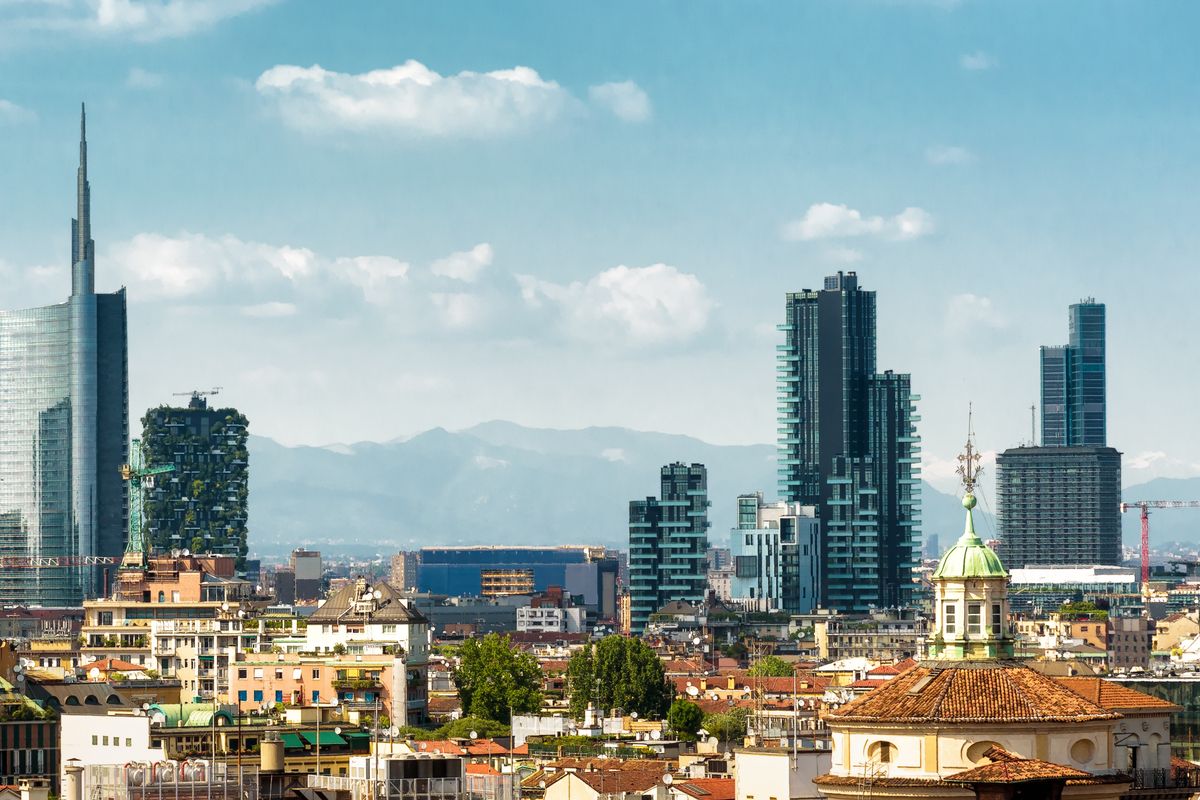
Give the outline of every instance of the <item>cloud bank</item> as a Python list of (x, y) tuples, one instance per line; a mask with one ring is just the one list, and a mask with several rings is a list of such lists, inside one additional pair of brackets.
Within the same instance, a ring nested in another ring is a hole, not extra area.
[(148, 41), (185, 37), (211, 28), (224, 20), (253, 11), (270, 4), (276, 0), (54, 0), (50, 2), (0, 4), (0, 33), (112, 37)]
[(859, 211), (842, 204), (818, 203), (810, 206), (801, 218), (787, 223), (783, 227), (782, 234), (784, 239), (798, 241), (871, 237), (901, 241), (915, 239), (932, 233), (935, 227), (932, 215), (919, 207), (908, 207), (893, 217), (865, 216)]

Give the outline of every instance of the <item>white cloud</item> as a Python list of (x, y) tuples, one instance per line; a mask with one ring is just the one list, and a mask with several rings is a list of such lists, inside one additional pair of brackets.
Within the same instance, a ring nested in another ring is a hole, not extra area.
[(939, 166), (959, 166), (973, 163), (976, 159), (974, 153), (964, 147), (939, 145), (930, 147), (925, 151), (925, 156), (928, 163)]
[(46, 34), (127, 37), (141, 42), (182, 37), (211, 28), (223, 20), (243, 14), (269, 4), (275, 0), (50, 0), (46, 2), (12, 3), (7, 14), (0, 2), (0, 30), (12, 34)]
[(413, 59), (401, 65), (359, 74), (340, 73), (313, 66), (276, 65), (262, 73), (255, 84), (259, 93), (275, 104), (286, 123), (301, 130), (320, 131), (341, 129), (404, 132), (421, 135), (479, 137), (507, 133), (552, 121), (577, 101), (556, 82), (543, 79), (534, 69), (523, 66), (483, 73), (466, 71), (444, 77)]
[[(945, 458), (925, 451), (920, 468), (921, 478), (941, 491), (956, 494), (962, 493), (961, 477), (957, 471), (960, 464), (956, 455)], [(980, 464), (985, 482), (994, 477), (997, 451), (993, 450), (980, 451)]]
[(802, 218), (786, 223), (783, 227), (782, 234), (784, 239), (804, 241), (870, 236), (896, 240), (910, 240), (932, 233), (935, 227), (932, 215), (920, 208), (909, 207), (893, 217), (872, 216), (864, 217), (860, 211), (850, 208), (844, 204), (816, 203), (809, 207)]
[(960, 66), (964, 69), (971, 71), (979, 71), (993, 68), (996, 64), (994, 58), (982, 50), (971, 53), (963, 54), (960, 58)]
[(969, 293), (964, 293), (952, 297), (948, 302), (945, 317), (945, 328), (947, 336), (955, 338), (970, 338), (985, 330), (1002, 330), (1008, 326), (1008, 320), (995, 306), (990, 298)]
[(1145, 451), (1133, 456), (1126, 456), (1123, 460), (1123, 466), (1128, 469), (1137, 470), (1143, 470), (1152, 467), (1155, 463), (1163, 461), (1167, 459), (1167, 454), (1162, 451)]
[(444, 258), (433, 262), (431, 266), (431, 272), (435, 275), (469, 283), (474, 282), (479, 276), (482, 271), (492, 263), (494, 256), (493, 248), (487, 243), (479, 243), (469, 250), (456, 252)]
[(276, 301), (270, 301), (243, 307), (241, 310), (243, 315), (252, 317), (267, 318), (273, 318), (291, 316), (297, 313), (297, 307), (292, 303)]
[(441, 321), (447, 328), (460, 329), (471, 327), (481, 320), (484, 311), (482, 298), (468, 293), (460, 292), (435, 292), (430, 294), (430, 299), (437, 310)]
[(714, 304), (705, 287), (696, 276), (681, 272), (672, 266), (659, 263), (647, 267), (631, 268), (622, 265), (601, 272), (587, 281), (562, 285), (524, 275), (517, 276), (525, 302), (532, 308), (547, 309), (556, 315), (567, 334), (575, 338), (601, 345), (618, 344), (634, 347), (682, 343), (695, 338), (705, 330)]
[(10, 101), (0, 98), (0, 126), (23, 124), (35, 121), (38, 117), (34, 112)]
[(652, 116), (652, 108), (648, 95), (633, 80), (596, 85), (589, 88), (589, 97), (594, 104), (604, 107), (621, 120), (628, 122), (644, 122)]
[(126, 86), (130, 88), (141, 89), (154, 89), (159, 88), (163, 85), (165, 80), (163, 75), (137, 67), (134, 67), (130, 69), (126, 79)]
[(374, 304), (385, 304), (393, 300), (393, 290), (406, 281), (410, 266), (389, 256), (360, 256), (333, 260), (332, 272), (342, 280), (361, 289), (365, 300)]
[(612, 462), (625, 462), (628, 460), (624, 449), (620, 448), (606, 448), (601, 451), (600, 456), (602, 459)]

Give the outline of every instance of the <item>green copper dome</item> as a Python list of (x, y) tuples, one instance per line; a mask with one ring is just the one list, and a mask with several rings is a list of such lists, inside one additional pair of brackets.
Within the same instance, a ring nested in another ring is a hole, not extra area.
[(963, 499), (963, 504), (966, 509), (966, 520), (964, 533), (951, 549), (944, 554), (932, 577), (933, 580), (1007, 578), (1008, 574), (996, 553), (984, 544), (974, 530), (972, 511), (976, 504), (976, 498), (969, 492)]

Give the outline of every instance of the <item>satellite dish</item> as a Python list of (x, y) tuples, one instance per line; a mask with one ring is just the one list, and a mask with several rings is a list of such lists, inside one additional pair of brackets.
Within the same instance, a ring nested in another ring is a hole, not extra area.
[(744, 685), (743, 688), (743, 692), (747, 694), (751, 692), (751, 687), (748, 685)]
[(148, 711), (150, 709), (151, 705), (147, 702), (143, 702), (141, 705), (141, 709), (144, 711)]
[(191, 555), (189, 550), (185, 548), (185, 549), (182, 550), (182, 555), (183, 557), (187, 557)]
[(638, 719), (638, 712), (634, 711), (632, 712), (631, 713), (631, 718), (635, 720)]
[(335, 735), (339, 735), (343, 732), (340, 726), (335, 726), (334, 731)]
[(707, 738), (709, 736), (709, 732), (704, 728), (700, 728), (697, 732), (699, 736)]
[(687, 685), (686, 690), (687, 694), (692, 697), (696, 697), (700, 695), (700, 690), (696, 687), (691, 685)]
[(662, 780), (663, 784), (669, 786), (673, 784), (673, 776), (669, 773), (663, 774)]
[(700, 644), (702, 640), (699, 636), (697, 636), (692, 639), (692, 644), (696, 646), (700, 645)]
[(393, 725), (389, 730), (389, 735), (393, 738), (397, 737), (400, 732), (400, 727)]
[(221, 605), (221, 610), (226, 612), (229, 610), (229, 606), (228, 602), (223, 602)]
[(382, 598), (382, 591), (378, 589), (374, 589), (373, 595), (374, 599), (378, 600)]
[(12, 667), (12, 670), (14, 673), (19, 675), (23, 670), (24, 668), (19, 662)]
[(661, 737), (661, 732), (658, 730), (654, 730), (650, 732), (651, 739), (658, 741)]
[(478, 738), (478, 732), (474, 730), (471, 730), (469, 735), (471, 739), (475, 739)]

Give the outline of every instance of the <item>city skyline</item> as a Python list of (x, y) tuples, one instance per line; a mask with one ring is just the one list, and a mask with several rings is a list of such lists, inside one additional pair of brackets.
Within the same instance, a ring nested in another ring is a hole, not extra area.
[[(1166, 359), (1198, 279), (1188, 268), (1195, 145), (1183, 134), (1196, 88), (1180, 78), (1196, 60), (1179, 31), (1188, 6), (1081, 17), (1070, 5), (1044, 11), (992, 4), (865, 2), (685, 18), (669, 6), (646, 10), (637, 34), (587, 11), (479, 10), (479, 29), (462, 30), (453, 11), (354, 9), (316, 26), (295, 23), (313, 8), (301, 3), (196, 4), (193, 16), (74, 17), (64, 8), (5, 7), (0, 18), (21, 40), (0, 36), (2, 173), (22, 190), (0, 199), (6, 308), (55, 302), (70, 256), (58, 230), (77, 100), (91, 101), (100, 204), (102, 291), (130, 286), (132, 409), (153, 408), (175, 392), (220, 383), (261, 432), (290, 444), (389, 439), (440, 425), (456, 429), (496, 417), (549, 428), (612, 424), (693, 435), (714, 442), (772, 442), (773, 325), (786, 292), (819, 287), (822, 276), (848, 265), (891, 300), (879, 315), (879, 361), (914, 376), (928, 480), (946, 487), (965, 427), (961, 380), (946, 364), (981, 361), (971, 388), (980, 444), (992, 452), (1025, 440), (1038, 391), (1037, 346), (1062, 339), (1062, 307), (1092, 295), (1109, 306), (1109, 443), (1126, 453), (1125, 481), (1199, 474), (1196, 434), (1169, 424), (1186, 413), (1189, 380)], [(371, 108), (365, 75), (442, 88), (383, 99), (388, 115), (318, 114), (326, 101)], [(622, 377), (652, 369), (663, 379), (698, 382), (703, 400), (649, 403)], [(163, 364), (164, 343), (201, 330), (214, 346), (183, 364)], [(447, 100), (456, 91), (494, 93), (496, 116), (482, 118)], [(1127, 280), (1133, 269), (1159, 271), (1171, 293)], [(890, 40), (896, 29), (924, 47), (919, 57)], [(659, 53), (641, 38), (672, 35), (676, 50)], [(1088, 46), (1111, 39), (1130, 45), (1101, 56)], [(860, 42), (873, 57), (847, 57), (844, 41)], [(270, 34), (295, 29), (286, 44)]]

